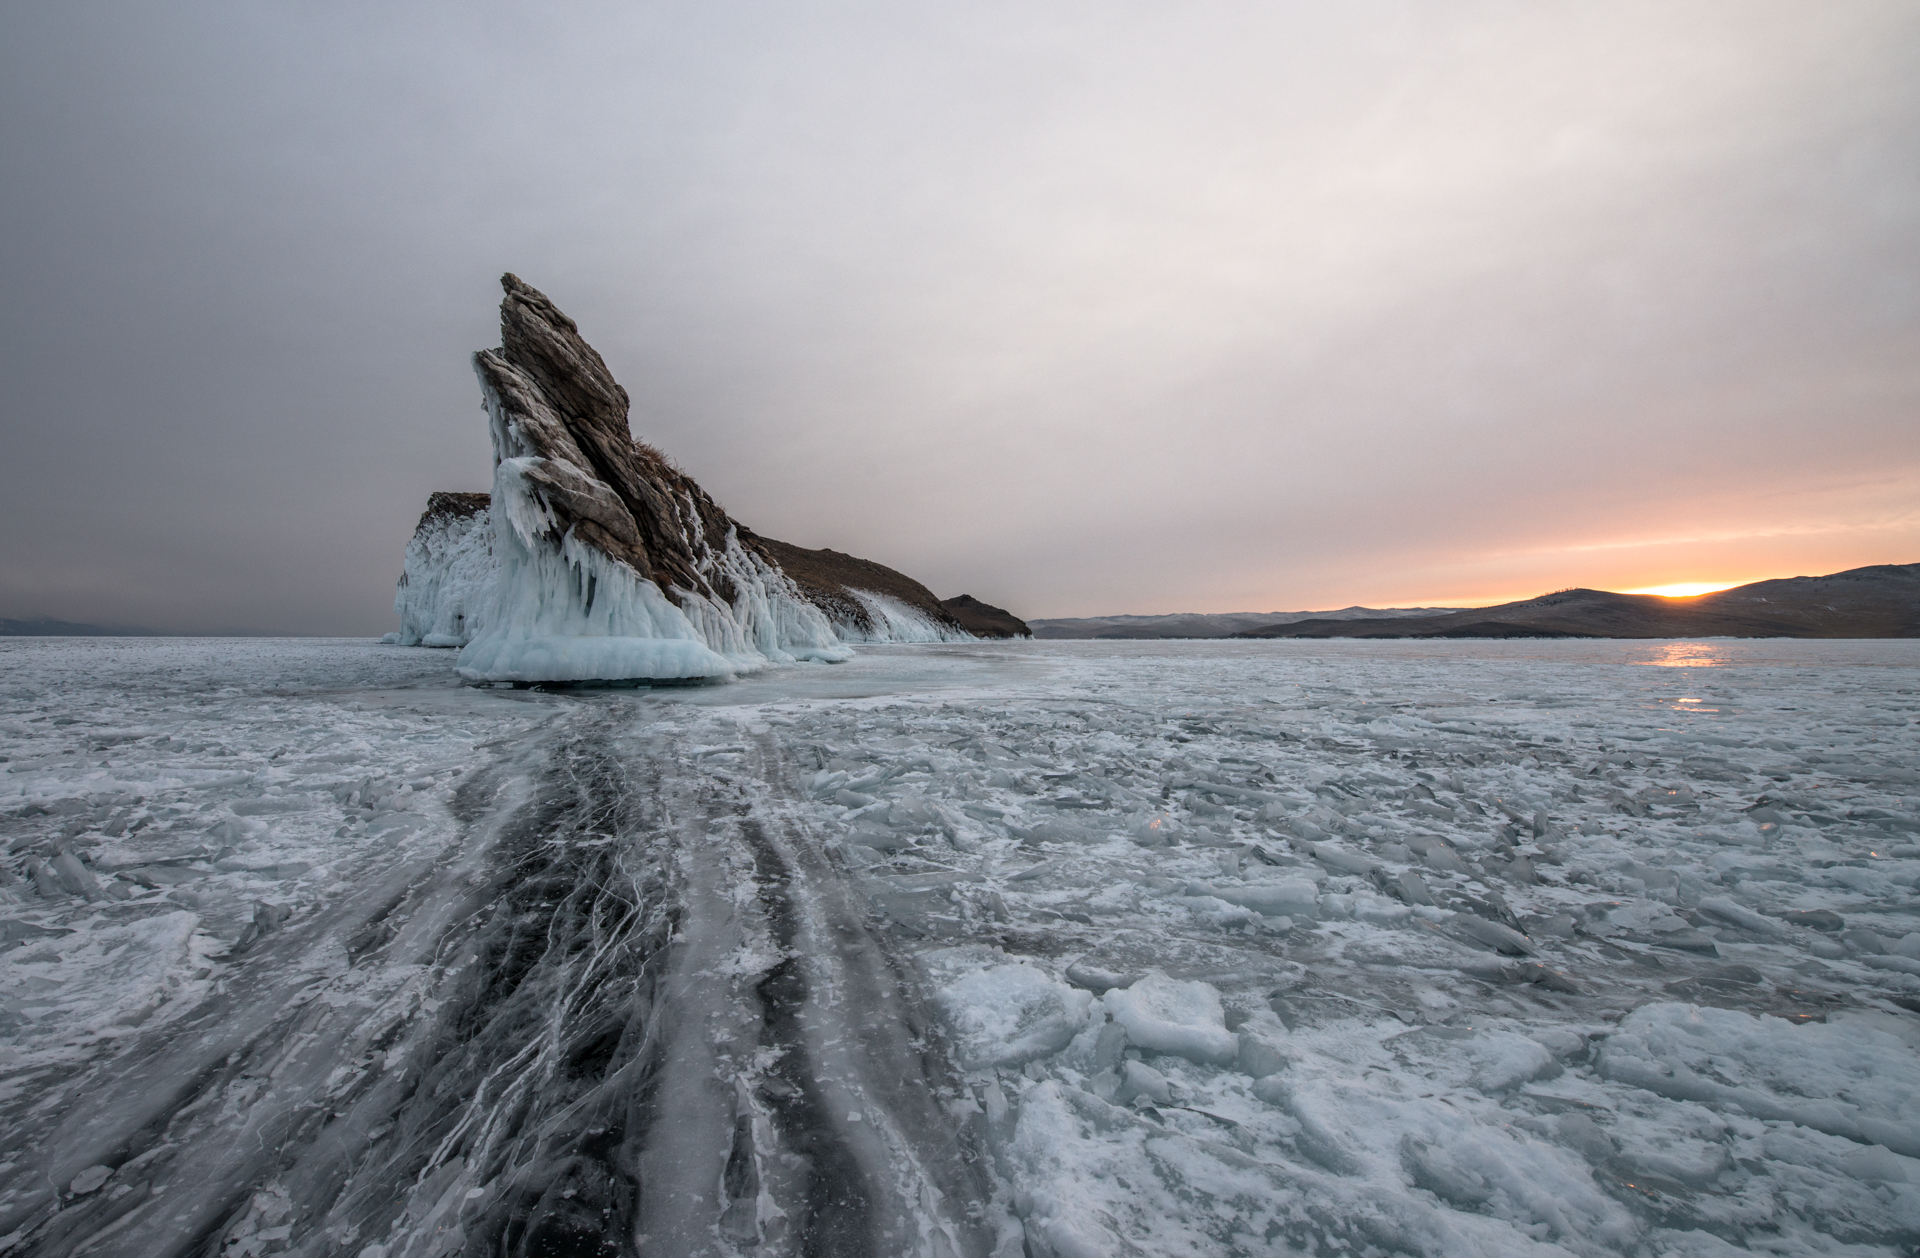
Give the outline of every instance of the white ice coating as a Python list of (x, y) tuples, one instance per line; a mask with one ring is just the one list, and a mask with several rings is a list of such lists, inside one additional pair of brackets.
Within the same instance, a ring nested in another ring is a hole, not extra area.
[(526, 484), (524, 457), (506, 457), (496, 467), (492, 507), (497, 572), (494, 597), (481, 630), (458, 657), (461, 675), (472, 681), (577, 681), (633, 678), (684, 679), (730, 676), (743, 669), (708, 646), (709, 638), (651, 582), (567, 533), (555, 547), (556, 520), (541, 497)]
[(425, 522), (408, 544), (403, 576), (396, 589), (394, 608), (402, 623), (395, 642), (409, 646), (458, 647), (466, 645), (482, 623), (493, 598), (497, 569), (492, 551), (493, 529), (488, 514), (448, 515)]
[[(489, 520), (463, 534), (457, 545), (434, 534), (410, 547), (401, 642), (464, 646), (457, 667), (471, 681), (685, 680), (728, 677), (798, 660), (838, 663), (852, 657), (847, 642), (958, 642), (970, 639), (883, 595), (854, 592), (874, 621), (871, 629), (831, 621), (779, 570), (742, 546), (731, 530), (716, 548), (708, 537), (693, 538), (704, 568), (719, 585), (730, 580), (735, 592), (731, 605), (700, 593), (676, 589), (671, 599), (655, 583), (561, 528), (531, 473), (541, 464), (617, 503), (612, 488), (570, 462), (536, 458), (494, 390), (485, 389), (497, 460)], [(484, 533), (484, 559), (476, 548)]]
[[(705, 631), (729, 643), (729, 653), (779, 663), (807, 660), (842, 663), (853, 655), (844, 642), (853, 638), (802, 595), (789, 577), (740, 545), (736, 535), (730, 532), (718, 554), (708, 550), (709, 570), (731, 579), (737, 594), (730, 609), (706, 598), (688, 598), (689, 605), (703, 617)], [(920, 639), (883, 638), (870, 640), (907, 641)]]
[(872, 629), (864, 629), (846, 621), (833, 626), (843, 640), (856, 642), (925, 643), (972, 641), (974, 636), (963, 631), (942, 626), (896, 599), (873, 591), (849, 590), (850, 594), (861, 603), (872, 621)]

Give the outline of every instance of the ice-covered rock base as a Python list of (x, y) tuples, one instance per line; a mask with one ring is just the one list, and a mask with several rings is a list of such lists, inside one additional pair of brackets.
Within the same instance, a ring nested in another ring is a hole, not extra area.
[(464, 647), (493, 608), (499, 569), (493, 553), (493, 531), (487, 494), (434, 493), (408, 545), (402, 576), (397, 584), (394, 607), (402, 626), (391, 641), (405, 646)]

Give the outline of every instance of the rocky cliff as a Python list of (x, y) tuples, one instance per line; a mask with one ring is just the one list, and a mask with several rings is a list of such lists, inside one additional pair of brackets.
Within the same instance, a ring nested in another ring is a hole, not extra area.
[(557, 682), (672, 680), (725, 676), (779, 662), (845, 659), (849, 642), (965, 640), (970, 635), (923, 585), (881, 565), (831, 551), (810, 551), (761, 537), (731, 518), (699, 485), (629, 429), (629, 397), (570, 319), (543, 294), (510, 274), (502, 278), (501, 346), (473, 356), (493, 439), (495, 474), (492, 495), (434, 494), (415, 534), (396, 598), (402, 644), (462, 645), (458, 670), (474, 681)]
[(969, 633), (981, 638), (1030, 638), (1035, 635), (1029, 625), (1004, 609), (989, 604), (965, 594), (941, 601), (942, 605)]
[(488, 516), (489, 494), (434, 492), (408, 546), (404, 569), (396, 591), (395, 610), (402, 620), (399, 639), (409, 645), (444, 647), (464, 646), (484, 618), (492, 597), (497, 571), (492, 552), (493, 537)]

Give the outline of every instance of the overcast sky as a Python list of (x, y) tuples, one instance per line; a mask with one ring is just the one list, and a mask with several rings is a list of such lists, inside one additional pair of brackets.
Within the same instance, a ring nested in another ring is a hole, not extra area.
[(0, 429), (0, 614), (197, 629), (383, 633), (407, 536), (431, 489), (488, 489), (491, 454), (468, 354), (497, 342), (498, 273), (513, 269), (575, 317), (634, 397), (634, 424), (754, 529), (799, 545), (847, 550), (1032, 616), (1491, 602), (1558, 587), (1742, 580), (1920, 559), (1920, 4), (1896, 3), (1058, 3), (211, 4), (0, 4)]

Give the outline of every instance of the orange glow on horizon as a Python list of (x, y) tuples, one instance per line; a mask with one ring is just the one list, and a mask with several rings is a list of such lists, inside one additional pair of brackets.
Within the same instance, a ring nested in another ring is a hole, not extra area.
[[(1419, 606), (1466, 610), (1534, 600), (1549, 592), (1545, 587), (1525, 590), (1465, 597), (1431, 598), (1418, 598), (1364, 602), (1368, 606)], [(1629, 594), (1650, 595), (1673, 598), (1688, 597), (1729, 589), (1765, 578), (1757, 577), (1744, 581), (1712, 582), (1683, 582), (1628, 588), (1596, 583), (1585, 587)]]
[(1630, 589), (1621, 592), (1631, 594), (1654, 595), (1665, 597), (1691, 597), (1733, 588), (1744, 583), (1740, 582), (1683, 582), (1655, 586)]

